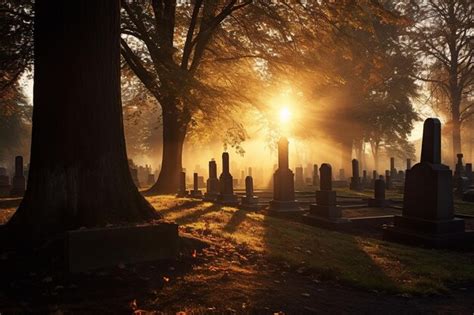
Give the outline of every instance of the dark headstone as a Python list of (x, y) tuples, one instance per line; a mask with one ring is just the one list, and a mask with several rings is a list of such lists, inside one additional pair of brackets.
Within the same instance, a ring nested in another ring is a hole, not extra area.
[(71, 231), (66, 234), (66, 260), (68, 264), (68, 268), (70, 272), (80, 272), (98, 268), (107, 268), (114, 267), (120, 264), (124, 264), (162, 260), (171, 260), (176, 258), (179, 252), (179, 246), (178, 225), (171, 223), (160, 223), (140, 226), (116, 227), (83, 229)]
[(470, 184), (474, 184), (473, 180), (474, 178), (473, 176), (472, 163), (466, 163), (465, 168), (465, 175), (468, 179)]
[(461, 153), (457, 154), (457, 164), (456, 162), (454, 176), (456, 178), (463, 176), (464, 176), (464, 167), (462, 159), (463, 159), (463, 155), (464, 154)]
[(359, 174), (359, 163), (357, 159), (353, 159), (352, 162), (352, 172), (353, 176), (351, 177), (350, 188), (352, 190), (358, 191), (362, 190), (361, 180)]
[(229, 160), (229, 155), (227, 151), (222, 154), (222, 165), (223, 169), (221, 174), (219, 178), (219, 193), (217, 197), (217, 201), (222, 204), (226, 204), (233, 205), (238, 204), (238, 200), (236, 194), (235, 196), (233, 188), (234, 182), (233, 178), (230, 173)]
[(320, 166), (321, 182), (320, 180), (321, 189), (316, 192), (316, 203), (310, 205), (310, 212), (304, 216), (305, 220), (310, 224), (321, 225), (326, 227), (330, 227), (336, 224), (350, 222), (346, 219), (342, 219), (342, 215), (341, 208), (336, 205), (336, 192), (332, 190), (332, 170), (330, 164), (325, 163)]
[(275, 172), (273, 177), (274, 187), (274, 192), (273, 199), (270, 203), (270, 212), (279, 213), (291, 213), (300, 211), (298, 204), (295, 199), (294, 180), (294, 173), (289, 169), (288, 154), (288, 140), (283, 136), (278, 143), (278, 168)]
[(395, 159), (396, 158), (392, 157), (390, 159), (390, 175), (392, 180), (398, 179), (397, 178), (397, 173), (398, 173), (396, 168), (395, 167)]
[(385, 182), (386, 188), (387, 190), (391, 190), (393, 187), (392, 182), (392, 178), (390, 174), (391, 174), (389, 170), (386, 170), (385, 173)]
[(362, 187), (364, 187), (368, 186), (369, 179), (368, 179), (367, 175), (367, 171), (365, 170), (363, 170), (362, 183)]
[(12, 186), (11, 195), (14, 196), (23, 196), (25, 191), (26, 186), (26, 182), (23, 170), (23, 157), (21, 156), (16, 156), (15, 161), (15, 174), (13, 178), (12, 179)]
[(246, 195), (241, 199), (242, 205), (254, 205), (258, 204), (258, 198), (254, 194), (253, 179), (250, 175), (245, 178), (245, 185)]
[(209, 177), (207, 181), (207, 190), (204, 196), (204, 200), (209, 201), (213, 201), (217, 200), (217, 197), (219, 193), (219, 180), (217, 177), (217, 166), (215, 160), (212, 159), (209, 163)]
[(200, 189), (199, 191), (199, 186), (198, 173), (194, 173), (193, 176), (193, 188), (190, 192), (190, 196), (193, 198), (198, 198), (198, 199), (202, 198), (202, 193)]
[(448, 166), (441, 164), (441, 125), (439, 119), (429, 118), (424, 123), (422, 146), (422, 155), (419, 163), (406, 172), (403, 210), (401, 216), (394, 216), (394, 227), (387, 227), (384, 231), (384, 238), (391, 240), (426, 245), (432, 247), (445, 247), (458, 246), (469, 236), (464, 230), (464, 220), (454, 217), (454, 212), (452, 188), (452, 173)]
[(383, 180), (381, 179), (377, 179), (379, 180), (375, 180), (374, 187), (374, 198), (369, 199), (369, 207), (384, 207), (386, 206), (385, 193), (385, 184)]

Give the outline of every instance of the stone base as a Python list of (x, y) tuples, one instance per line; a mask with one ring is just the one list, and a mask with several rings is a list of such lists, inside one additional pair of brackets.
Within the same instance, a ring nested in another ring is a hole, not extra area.
[(214, 202), (217, 200), (218, 196), (218, 194), (216, 193), (205, 193), (203, 197), (203, 201), (207, 201)]
[(283, 217), (287, 217), (287, 216), (291, 217), (295, 216), (300, 215), (305, 211), (301, 210), (297, 201), (286, 201), (272, 200), (269, 207), (268, 212), (271, 215)]
[(197, 190), (197, 191), (192, 190), (189, 192), (189, 196), (192, 198), (194, 198), (201, 199), (203, 196), (202, 192), (201, 190)]
[(178, 225), (173, 223), (155, 223), (150, 225), (119, 227), (86, 229), (76, 230), (67, 232), (65, 238), (65, 255), (69, 272), (80, 272), (92, 269), (101, 268), (114, 267), (121, 263), (125, 264), (168, 259), (173, 259), (177, 257), (179, 250), (179, 246)]
[(456, 218), (451, 220), (437, 221), (427, 220), (403, 216), (394, 216), (394, 225), (385, 227), (383, 235), (384, 239), (391, 241), (399, 242), (414, 245), (419, 245), (436, 248), (447, 248), (463, 246), (474, 239), (474, 233), (470, 232), (465, 232), (465, 225), (464, 220)]
[(216, 201), (220, 204), (225, 205), (230, 205), (232, 206), (237, 205), (239, 204), (239, 200), (237, 195), (234, 194), (230, 195), (225, 195), (219, 194)]
[(241, 198), (241, 204), (244, 205), (254, 205), (258, 204), (259, 198), (255, 196), (249, 197), (246, 196)]
[(361, 182), (359, 181), (354, 181), (352, 179), (349, 185), (349, 189), (355, 191), (361, 191), (363, 190), (363, 186)]
[(310, 225), (315, 226), (322, 227), (328, 229), (342, 229), (346, 228), (350, 226), (351, 222), (349, 219), (338, 217), (340, 218), (329, 218), (323, 217), (309, 213), (303, 215), (303, 222)]
[(371, 199), (368, 199), (368, 207), (386, 207), (388, 205), (388, 201), (384, 199), (380, 200), (380, 199), (369, 198)]

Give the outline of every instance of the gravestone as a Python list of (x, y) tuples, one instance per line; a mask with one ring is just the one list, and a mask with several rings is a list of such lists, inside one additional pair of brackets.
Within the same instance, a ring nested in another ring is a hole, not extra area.
[(352, 175), (350, 185), (350, 190), (353, 190), (358, 191), (362, 190), (361, 180), (359, 174), (359, 163), (357, 159), (353, 159), (352, 162)]
[(349, 220), (342, 218), (342, 212), (340, 207), (336, 203), (336, 191), (332, 191), (332, 173), (331, 164), (323, 163), (320, 168), (320, 190), (316, 191), (316, 203), (310, 205), (310, 209), (309, 213), (304, 215), (304, 220), (310, 224), (319, 225), (325, 227), (334, 227), (337, 225), (350, 222)]
[(374, 198), (369, 199), (368, 203), (369, 207), (384, 207), (386, 206), (385, 193), (385, 183), (383, 179), (376, 179), (374, 185)]
[(12, 179), (12, 189), (10, 195), (13, 196), (23, 196), (25, 191), (26, 182), (23, 170), (23, 157), (21, 156), (16, 156), (15, 161), (15, 173)]
[(192, 198), (196, 198), (201, 199), (202, 197), (202, 192), (203, 191), (199, 190), (199, 184), (198, 173), (194, 173), (193, 176), (193, 188), (190, 192), (190, 197)]
[(411, 160), (412, 159), (408, 158), (406, 160), (406, 170), (412, 169), (411, 168)]
[(179, 182), (179, 186), (178, 190), (177, 197), (187, 197), (188, 195), (188, 193), (186, 189), (186, 173), (184, 172), (180, 172)]
[(216, 201), (219, 193), (219, 180), (217, 177), (217, 165), (214, 159), (212, 159), (209, 163), (209, 177), (206, 184), (207, 189), (205, 194), (204, 195), (204, 200), (209, 201)]
[(301, 189), (305, 186), (303, 174), (303, 167), (301, 166), (299, 166), (295, 168), (295, 188), (299, 190), (300, 189)]
[(206, 184), (204, 180), (204, 177), (202, 176), (198, 176), (198, 188), (206, 188)]
[(7, 169), (2, 167), (0, 167), (0, 197), (6, 197), (10, 194), (11, 188), (9, 177), (7, 174)]
[(282, 214), (290, 214), (302, 212), (301, 211), (298, 204), (295, 199), (294, 180), (294, 173), (289, 169), (288, 152), (288, 141), (285, 137), (281, 137), (278, 143), (278, 168), (275, 172), (273, 177), (274, 189), (273, 200), (270, 201), (270, 205), (269, 212), (277, 215)]
[(245, 185), (246, 195), (240, 199), (243, 206), (253, 206), (258, 205), (258, 200), (260, 199), (256, 196), (254, 194), (253, 178), (250, 176), (246, 176), (245, 181)]
[(375, 183), (375, 181), (378, 177), (377, 171), (375, 170), (373, 170), (372, 174), (371, 185), (373, 186)]
[(439, 120), (434, 118), (430, 118), (424, 121), (421, 157), (420, 162), (407, 171), (405, 177), (404, 200), (402, 215), (394, 217), (394, 225), (384, 228), (384, 238), (391, 240), (416, 244), (420, 244), (432, 247), (448, 247), (461, 245), (471, 237), (473, 233), (465, 233), (465, 221), (454, 217), (452, 186), (452, 173), (448, 166), (441, 164), (441, 124)]
[(227, 151), (222, 154), (222, 168), (223, 166), (222, 172), (219, 178), (219, 193), (217, 197), (217, 202), (224, 204), (231, 205), (235, 205), (239, 203), (237, 196), (234, 193), (233, 187), (234, 183), (232, 175), (230, 174), (229, 159), (229, 155)]
[(313, 166), (313, 186), (315, 187), (319, 187), (319, 181), (320, 183), (318, 171), (318, 166), (319, 165), (315, 164)]

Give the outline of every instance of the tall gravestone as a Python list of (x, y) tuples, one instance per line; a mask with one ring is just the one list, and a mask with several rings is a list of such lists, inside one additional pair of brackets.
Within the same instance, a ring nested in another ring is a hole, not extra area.
[(383, 179), (378, 179), (374, 181), (374, 198), (369, 199), (368, 203), (369, 207), (384, 207), (386, 206), (385, 193), (385, 183)]
[(373, 170), (372, 174), (371, 185), (373, 186), (375, 184), (375, 180), (378, 178), (377, 171), (375, 170)]
[(353, 159), (352, 162), (352, 174), (353, 176), (351, 177), (350, 188), (352, 190), (358, 191), (362, 190), (361, 180), (359, 172), (359, 163), (357, 159)]
[(430, 118), (424, 121), (421, 157), (420, 162), (407, 171), (405, 177), (404, 200), (402, 215), (394, 217), (394, 225), (385, 228), (384, 235), (385, 239), (417, 244), (421, 244), (433, 247), (446, 247), (459, 245), (473, 234), (465, 232), (464, 220), (454, 217), (452, 186), (452, 173), (448, 166), (441, 164), (441, 122), (435, 118)]
[(219, 178), (219, 193), (217, 197), (217, 201), (222, 204), (234, 205), (238, 204), (238, 199), (234, 192), (233, 187), (234, 183), (232, 175), (230, 173), (229, 155), (227, 151), (222, 154), (222, 172)]
[(276, 214), (283, 214), (300, 212), (299, 206), (295, 199), (294, 180), (294, 174), (289, 168), (288, 140), (284, 137), (281, 137), (278, 143), (278, 167), (273, 176), (273, 183), (274, 190), (273, 199), (270, 203), (269, 212)]
[(24, 166), (23, 161), (23, 157), (21, 156), (16, 156), (15, 161), (15, 173), (12, 179), (12, 189), (10, 194), (13, 196), (23, 196), (25, 191), (26, 186), (26, 182), (23, 169)]
[(455, 166), (454, 178), (455, 177), (460, 177), (464, 175), (463, 155), (462, 153), (458, 153), (457, 156), (457, 162)]
[(342, 212), (340, 207), (336, 203), (336, 191), (332, 191), (332, 169), (330, 164), (323, 163), (320, 168), (320, 190), (316, 190), (316, 203), (310, 205), (310, 209), (309, 213), (304, 215), (304, 220), (310, 224), (319, 225), (326, 227), (333, 227), (338, 224), (351, 222), (349, 220), (342, 218)]
[(207, 186), (206, 192), (204, 195), (204, 200), (209, 201), (216, 201), (219, 193), (219, 180), (217, 177), (217, 165), (214, 159), (212, 159), (209, 163), (209, 178), (207, 179), (206, 188)]
[(188, 193), (186, 189), (186, 173), (184, 172), (180, 172), (179, 183), (178, 193), (177, 196), (180, 197), (184, 197), (188, 196)]
[(298, 166), (296, 167), (295, 168), (295, 186), (297, 190), (302, 189), (305, 185), (303, 172), (303, 168), (302, 166)]
[(319, 177), (318, 170), (318, 166), (319, 165), (315, 164), (313, 166), (313, 186), (315, 187), (319, 187), (320, 180)]
[(397, 169), (395, 167), (395, 159), (396, 158), (392, 157), (390, 159), (390, 176), (392, 180), (395, 180), (397, 177), (397, 173), (398, 175)]
[(193, 176), (193, 188), (190, 192), (190, 197), (194, 198), (198, 198), (198, 199), (202, 198), (202, 192), (203, 191), (199, 190), (199, 178), (198, 173), (194, 173)]
[(245, 181), (245, 189), (246, 193), (244, 197), (241, 198), (241, 202), (243, 206), (254, 206), (258, 205), (258, 200), (260, 199), (256, 196), (254, 194), (253, 178), (250, 176), (246, 176)]
[(389, 170), (386, 170), (385, 173), (385, 182), (386, 188), (387, 190), (391, 190), (393, 188), (392, 183), (392, 178), (390, 174), (391, 174)]

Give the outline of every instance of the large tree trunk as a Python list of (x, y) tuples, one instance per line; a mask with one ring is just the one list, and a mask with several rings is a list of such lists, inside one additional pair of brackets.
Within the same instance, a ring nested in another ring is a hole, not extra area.
[(140, 194), (134, 185), (128, 168), (122, 119), (120, 92), (120, 8), (119, 1), (113, 0), (96, 1), (78, 0), (59, 1), (35, 0), (35, 27), (34, 108), (30, 167), (27, 191), (19, 208), (7, 225), (9, 231), (18, 232), (23, 237), (41, 239), (66, 230), (126, 222), (143, 222), (158, 217), (153, 208)]
[(187, 127), (187, 119), (183, 119), (184, 115), (177, 111), (175, 104), (175, 100), (166, 100), (167, 104), (163, 104), (163, 148), (161, 170), (157, 182), (145, 193), (150, 195), (159, 194), (172, 194), (177, 193), (179, 185), (179, 175), (182, 170), (182, 153)]

